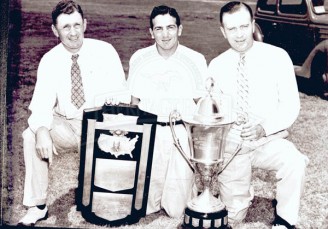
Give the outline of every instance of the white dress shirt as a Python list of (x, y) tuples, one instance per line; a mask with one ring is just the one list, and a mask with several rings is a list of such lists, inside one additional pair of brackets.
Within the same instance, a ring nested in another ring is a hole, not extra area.
[[(267, 135), (286, 129), (291, 126), (296, 119), (299, 113), (300, 105), (298, 90), (292, 62), (289, 56), (283, 49), (267, 44), (255, 41), (252, 47), (246, 52), (245, 69), (249, 84), (249, 117), (251, 121), (261, 124)], [(209, 75), (215, 79), (215, 91), (222, 93), (231, 100), (233, 113), (237, 110), (237, 79), (238, 75), (237, 70), (237, 66), (239, 59), (239, 53), (231, 49), (229, 49), (211, 61), (209, 65)]]
[(207, 68), (205, 57), (201, 54), (184, 46), (179, 44), (175, 53), (167, 59), (163, 58), (158, 52), (155, 44), (146, 48), (138, 50), (130, 59), (130, 67), (128, 81), (130, 91), (133, 96), (140, 99), (139, 108), (148, 112), (158, 115), (159, 121), (168, 122), (168, 118), (171, 111), (178, 110), (183, 116), (193, 114), (196, 105), (193, 99), (203, 96), (204, 91), (203, 82), (206, 76)]
[(121, 95), (120, 100), (129, 104), (130, 96), (127, 89), (124, 71), (118, 54), (112, 45), (106, 42), (98, 40), (85, 38), (82, 46), (80, 50), (77, 54), (79, 55), (77, 62), (80, 68), (86, 102), (78, 110), (71, 102), (71, 68), (72, 62), (71, 58), (72, 54), (66, 50), (62, 44), (58, 44), (43, 56), (40, 62), (37, 73), (37, 81), (31, 103), (29, 107), (32, 113), (28, 120), (29, 126), (34, 133), (39, 127), (44, 126), (50, 130), (54, 112), (69, 119), (77, 119), (82, 120), (83, 109), (90, 108), (103, 105), (106, 99), (112, 97), (117, 94)]

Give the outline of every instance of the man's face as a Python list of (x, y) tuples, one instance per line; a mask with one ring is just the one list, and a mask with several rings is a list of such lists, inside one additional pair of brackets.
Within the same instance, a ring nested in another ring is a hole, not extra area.
[(250, 14), (247, 9), (241, 7), (241, 9), (231, 14), (227, 13), (223, 14), (222, 21), (223, 26), (220, 27), (221, 30), (224, 36), (228, 41), (231, 47), (235, 50), (239, 52), (245, 52), (253, 45), (253, 41), (254, 23), (254, 19), (252, 22)]
[(160, 15), (156, 16), (153, 20), (153, 29), (150, 28), (149, 30), (153, 39), (155, 39), (156, 43), (157, 43), (157, 47), (160, 53), (164, 52), (168, 52), (172, 51), (173, 52), (175, 51), (178, 44), (178, 37), (181, 35), (182, 31), (182, 24), (178, 27), (176, 24), (176, 19), (170, 15), (168, 14), (164, 14), (166, 15)]
[(60, 14), (57, 19), (57, 23), (56, 25), (52, 25), (52, 29), (56, 37), (60, 37), (59, 38), (64, 46), (69, 52), (74, 53), (78, 52), (80, 49), (83, 43), (84, 33), (86, 29), (86, 23), (87, 23), (85, 19), (83, 20), (81, 14), (76, 11), (70, 14)]

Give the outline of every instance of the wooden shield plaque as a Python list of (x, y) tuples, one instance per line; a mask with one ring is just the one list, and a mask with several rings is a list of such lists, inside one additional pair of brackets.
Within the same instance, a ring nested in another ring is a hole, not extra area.
[(156, 127), (157, 116), (140, 110), (136, 106), (123, 105), (118, 106), (104, 106), (100, 108), (90, 109), (84, 111), (82, 126), (81, 151), (79, 178), (79, 183), (76, 196), (77, 209), (82, 212), (83, 217), (88, 221), (97, 224), (103, 224), (114, 226), (125, 224), (132, 224), (138, 222), (141, 217), (145, 216), (146, 212), (148, 194), (151, 171), (152, 159)]

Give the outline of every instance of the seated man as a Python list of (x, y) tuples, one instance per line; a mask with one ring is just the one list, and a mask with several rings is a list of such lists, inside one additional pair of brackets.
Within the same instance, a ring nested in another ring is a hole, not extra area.
[(80, 5), (70, 0), (61, 0), (52, 11), (52, 30), (55, 36), (59, 38), (61, 42), (42, 57), (37, 72), (37, 81), (31, 103), (29, 107), (32, 113), (28, 120), (29, 127), (23, 132), (24, 144), (24, 159), (26, 169), (23, 204), (30, 207), (24, 217), (19, 221), (19, 225), (32, 226), (39, 220), (47, 218), (48, 214), (47, 202), (48, 171), (53, 159), (53, 154), (68, 152), (79, 152), (81, 135), (83, 109), (103, 105), (113, 92), (123, 92), (122, 98), (114, 98), (127, 103), (131, 102), (129, 93), (123, 94), (127, 90), (124, 71), (118, 54), (111, 44), (98, 40), (83, 38), (87, 23)]
[(240, 2), (229, 2), (221, 8), (220, 16), (221, 30), (231, 47), (210, 62), (209, 67), (209, 75), (215, 79), (217, 91), (229, 97), (232, 102), (233, 111), (236, 115), (238, 121), (233, 126), (227, 138), (228, 142), (225, 157), (229, 157), (240, 144), (242, 149), (226, 168), (218, 177), (219, 181), (220, 196), (227, 208), (230, 226), (235, 226), (244, 219), (254, 194), (251, 184), (251, 176), (252, 168), (259, 168), (276, 172), (277, 186), (276, 198), (277, 202), (275, 218), (273, 228), (293, 228), (298, 219), (298, 214), (305, 175), (305, 169), (309, 159), (297, 150), (294, 144), (285, 139), (286, 135), (286, 129), (291, 126), (298, 116), (300, 107), (298, 91), (292, 63), (287, 53), (282, 49), (263, 43), (254, 41), (253, 36), (255, 25), (251, 9), (247, 4)]
[[(141, 49), (134, 53), (130, 60), (130, 67), (128, 79), (128, 84), (132, 97), (132, 104), (138, 104), (140, 109), (157, 115), (159, 123), (156, 130), (155, 142), (151, 177), (147, 209), (147, 214), (159, 211), (163, 207), (170, 217), (180, 217), (183, 213), (187, 202), (190, 198), (193, 184), (193, 174), (192, 170), (174, 145), (171, 131), (168, 123), (169, 119), (169, 114), (176, 109), (182, 116), (190, 114), (194, 111), (196, 105), (194, 99), (202, 97), (203, 81), (206, 76), (207, 66), (206, 61), (203, 55), (184, 46), (179, 43), (178, 39), (182, 32), (183, 28), (180, 21), (180, 18), (176, 10), (167, 6), (162, 5), (153, 8), (150, 17), (150, 30), (151, 37), (156, 40), (154, 45)], [(181, 144), (185, 151), (189, 153), (188, 140), (187, 134), (183, 125), (176, 125), (176, 131)]]

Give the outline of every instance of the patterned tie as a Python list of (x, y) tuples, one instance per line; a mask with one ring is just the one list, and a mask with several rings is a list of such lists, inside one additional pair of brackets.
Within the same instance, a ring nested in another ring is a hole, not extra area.
[(248, 120), (248, 107), (249, 109), (248, 98), (249, 92), (248, 81), (247, 77), (245, 73), (245, 54), (241, 52), (240, 57), (240, 58), (237, 69), (238, 70), (237, 85), (238, 85), (237, 90), (238, 88), (237, 97), (237, 104), (238, 108), (237, 119), (237, 124), (240, 125), (246, 123)]
[(72, 61), (73, 61), (71, 69), (71, 87), (72, 85), (71, 92), (71, 100), (72, 104), (76, 106), (77, 110), (78, 109), (84, 104), (85, 100), (84, 95), (83, 86), (80, 69), (78, 64), (77, 61), (77, 60), (79, 56), (77, 53), (76, 55), (72, 55)]

